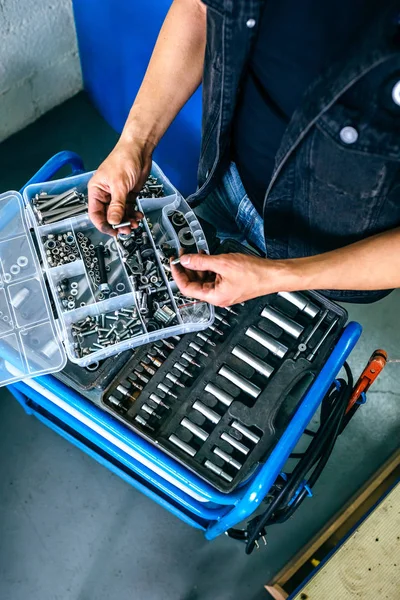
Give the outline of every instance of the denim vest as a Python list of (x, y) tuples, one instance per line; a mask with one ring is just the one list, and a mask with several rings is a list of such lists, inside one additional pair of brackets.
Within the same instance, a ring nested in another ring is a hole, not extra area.
[[(386, 5), (341, 60), (331, 65), (306, 91), (302, 104), (294, 114), (288, 126), (276, 156), (274, 172), (265, 197), (263, 214), (268, 258), (281, 258), (310, 256), (343, 246), (374, 234), (400, 226), (400, 82), (400, 45), (399, 24), (400, 2), (396, 0)], [(230, 161), (231, 127), (242, 78), (254, 40), (264, 0), (203, 0), (207, 7), (207, 39), (203, 85), (203, 104), (202, 143), (198, 174), (198, 191), (187, 200), (193, 205), (200, 203), (213, 190)], [(357, 302), (370, 302), (385, 296), (389, 292), (333, 291), (324, 293), (335, 299)], [(394, 87), (398, 92), (399, 104), (393, 100)], [(375, 264), (379, 267), (379, 256)]]

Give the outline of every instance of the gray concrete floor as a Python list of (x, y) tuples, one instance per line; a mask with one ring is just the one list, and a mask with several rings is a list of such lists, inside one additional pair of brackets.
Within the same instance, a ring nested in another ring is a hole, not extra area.
[[(242, 546), (223, 536), (211, 543), (205, 541), (201, 533), (187, 526), (132, 488), (33, 418), (28, 416), (4, 388), (0, 394), (0, 600), (134, 600), (259, 600), (267, 597), (262, 585), (318, 530), (384, 461), (400, 443), (400, 365), (390, 364), (369, 395), (368, 402), (358, 413), (338, 442), (331, 459), (316, 487), (314, 498), (305, 502), (295, 516), (287, 523), (270, 529), (267, 547), (246, 558)], [(46, 159), (61, 149), (75, 150), (84, 157), (87, 169), (95, 168), (115, 143), (116, 136), (92, 108), (84, 95), (80, 94), (0, 146), (0, 191), (19, 188)], [(372, 306), (349, 306), (350, 318), (360, 321), (364, 327), (363, 337), (352, 355), (350, 363), (357, 375), (375, 347), (384, 347), (392, 356), (400, 358), (399, 324), (400, 290), (385, 299)]]

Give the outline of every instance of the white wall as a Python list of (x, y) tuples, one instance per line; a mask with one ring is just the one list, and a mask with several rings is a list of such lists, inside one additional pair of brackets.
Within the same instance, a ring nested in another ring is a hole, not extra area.
[(73, 17), (71, 0), (0, 0), (0, 141), (37, 119), (41, 115), (78, 92), (82, 87), (81, 75)]

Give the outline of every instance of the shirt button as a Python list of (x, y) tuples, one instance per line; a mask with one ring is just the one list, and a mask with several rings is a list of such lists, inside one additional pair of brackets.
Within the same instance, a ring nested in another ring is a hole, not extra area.
[(395, 104), (396, 104), (400, 106), (400, 81), (398, 81), (394, 86), (392, 90), (392, 98)]
[(351, 126), (347, 126), (342, 128), (339, 134), (340, 138), (344, 143), (348, 144), (352, 144), (356, 142), (358, 138), (358, 133), (356, 129)]
[(249, 28), (254, 28), (254, 27), (256, 24), (256, 20), (252, 18), (251, 18), (247, 20), (246, 25)]

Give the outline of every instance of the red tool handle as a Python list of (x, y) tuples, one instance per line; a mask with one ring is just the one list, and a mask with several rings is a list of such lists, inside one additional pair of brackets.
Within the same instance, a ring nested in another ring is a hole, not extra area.
[(346, 415), (359, 399), (362, 393), (366, 392), (374, 382), (385, 366), (387, 362), (387, 354), (383, 349), (379, 349), (374, 351), (374, 352), (370, 358), (367, 365), (358, 380), (351, 396), (346, 411)]

